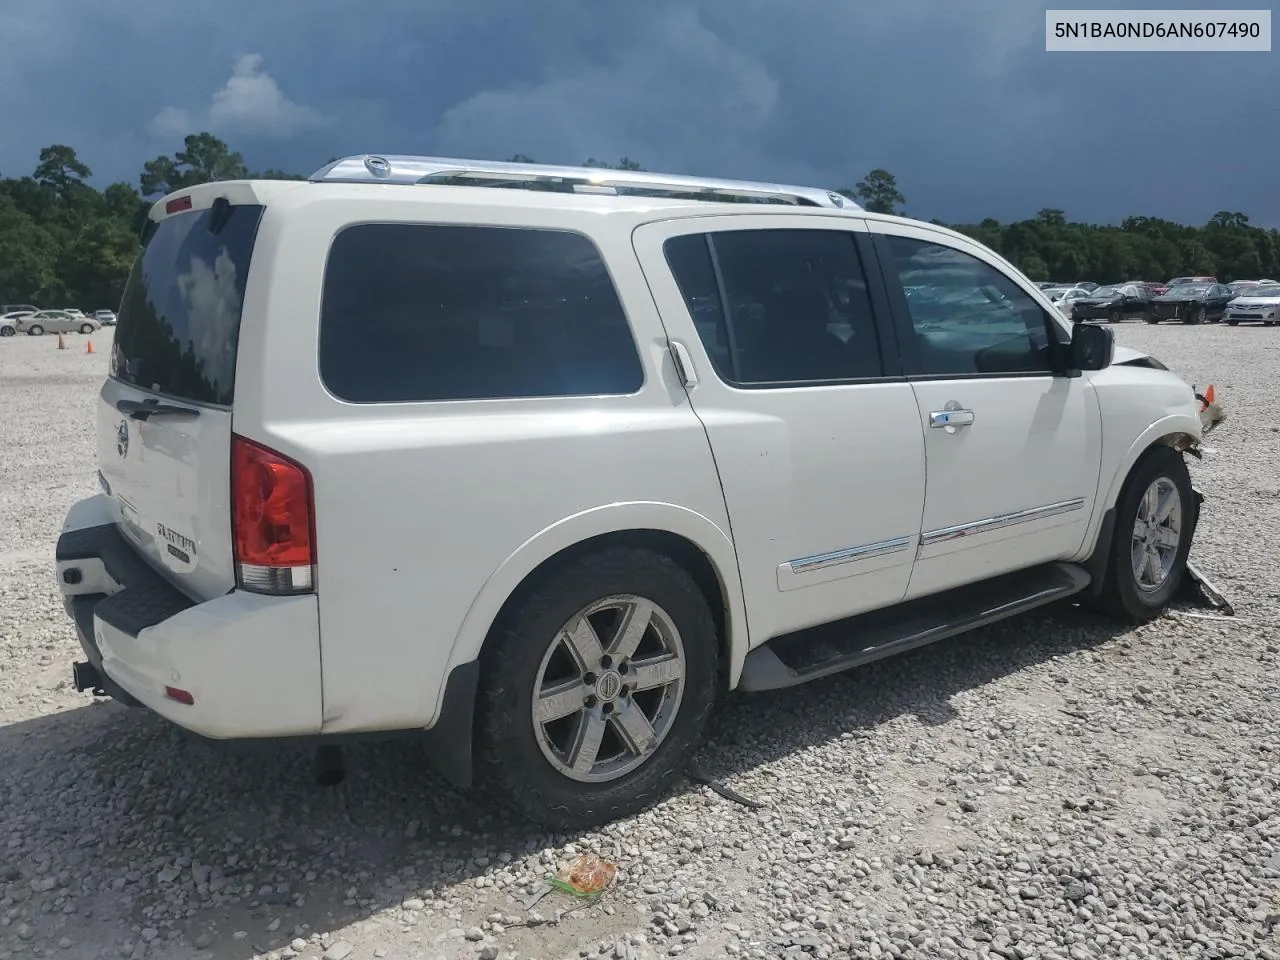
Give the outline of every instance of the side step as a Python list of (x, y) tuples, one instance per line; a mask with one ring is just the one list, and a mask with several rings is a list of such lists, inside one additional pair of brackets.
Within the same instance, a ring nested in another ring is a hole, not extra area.
[(1081, 566), (1054, 562), (981, 582), (773, 639), (750, 653), (745, 661), (739, 689), (752, 692), (789, 687), (875, 661), (986, 625), (1080, 593), (1090, 584), (1090, 576)]

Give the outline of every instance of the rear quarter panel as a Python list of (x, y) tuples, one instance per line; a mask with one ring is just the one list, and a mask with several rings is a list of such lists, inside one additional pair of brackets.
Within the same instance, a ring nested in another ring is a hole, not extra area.
[[(740, 621), (742, 607), (722, 494), (706, 437), (674, 372), (659, 318), (630, 248), (630, 225), (611, 228), (598, 204), (580, 211), (556, 209), (516, 192), (500, 206), (464, 203), (474, 192), (432, 187), (433, 203), (424, 203), (422, 188), (383, 186), (291, 194), (269, 208), (259, 231), (253, 271), (271, 282), (249, 286), (241, 332), (234, 430), (304, 463), (314, 476), (325, 733), (429, 726), (434, 721), (448, 669), (477, 655), (496, 611), (514, 586), (545, 557), (587, 536), (640, 524), (695, 538), (736, 592), (731, 617)], [(575, 229), (592, 237), (606, 259), (635, 334), (645, 373), (644, 387), (635, 395), (615, 397), (356, 405), (330, 395), (319, 377), (317, 341), (323, 268), (333, 236), (351, 222), (448, 222)]]

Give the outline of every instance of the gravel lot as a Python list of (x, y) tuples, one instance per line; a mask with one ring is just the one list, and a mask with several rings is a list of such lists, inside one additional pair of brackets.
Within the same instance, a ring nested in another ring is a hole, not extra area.
[[(481, 798), (458, 795), (429, 772), (411, 743), (372, 745), (349, 752), (349, 781), (336, 791), (313, 786), (307, 754), (279, 746), (234, 752), (186, 741), (161, 720), (71, 691), (68, 664), (80, 654), (51, 577), (53, 543), (68, 503), (95, 490), (92, 403), (105, 369), (110, 330), (94, 335), (98, 353), (87, 357), (79, 335), (60, 353), (52, 337), (0, 339), (0, 958), (318, 958), (773, 956), (957, 958), (1280, 957), (1280, 709), (1275, 695), (1280, 634), (1280, 432), (1280, 329), (1123, 325), (1120, 342), (1149, 349), (1195, 384), (1216, 383), (1230, 416), (1193, 472), (1208, 499), (1193, 557), (1230, 595), (1239, 616), (1234, 624), (1179, 615), (1127, 632), (1071, 608), (1022, 619), (789, 692), (732, 699), (719, 714), (702, 765), (765, 808), (752, 811), (693, 784), (652, 812), (595, 833), (555, 837), (533, 833)], [(587, 849), (618, 862), (621, 881), (601, 903), (580, 907), (554, 893), (528, 911), (522, 902), (556, 863)]]

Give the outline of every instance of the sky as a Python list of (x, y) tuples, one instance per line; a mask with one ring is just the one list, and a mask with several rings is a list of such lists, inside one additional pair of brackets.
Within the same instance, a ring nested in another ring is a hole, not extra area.
[[(136, 183), (144, 160), (179, 150), (184, 134), (209, 129), (243, 154), (251, 169), (279, 168), (309, 173), (337, 154), (401, 153), (504, 159), (518, 152), (552, 164), (630, 157), (652, 170), (845, 188), (878, 166), (895, 173), (910, 216), (956, 222), (1022, 219), (1045, 207), (1061, 208), (1073, 220), (1117, 222), (1129, 215), (1151, 215), (1200, 225), (1220, 209), (1244, 211), (1254, 224), (1280, 227), (1280, 53), (1046, 53), (1044, 7), (1022, 0), (656, 0), (616, 4), (593, 0), (227, 0), (198, 4), (185, 0), (0, 0), (0, 175), (15, 176), (33, 171), (41, 145), (61, 142), (74, 146), (101, 186), (118, 179)], [(1197, 0), (1201, 10), (1244, 6)], [(1128, 9), (1167, 5), (1127, 0)]]

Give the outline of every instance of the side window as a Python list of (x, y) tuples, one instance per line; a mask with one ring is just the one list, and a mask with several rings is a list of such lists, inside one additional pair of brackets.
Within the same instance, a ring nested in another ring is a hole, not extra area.
[(543, 229), (376, 223), (347, 227), (333, 241), (326, 270), (321, 311), (319, 357), (322, 380), (337, 397), (354, 402), (401, 402), (630, 394), (642, 386), (643, 373), (634, 339), (613, 283), (594, 244), (581, 234)]
[(966, 375), (990, 373), (1050, 372), (1052, 368), (1046, 317), (1040, 306), (1007, 275), (973, 256), (944, 245), (909, 238), (885, 236), (898, 277), (906, 294), (906, 303), (917, 340), (919, 375)]
[(806, 384), (880, 377), (884, 374), (866, 281), (852, 234), (837, 230), (768, 229), (718, 232), (675, 237), (665, 243), (666, 256), (701, 339), (721, 379), (742, 386)]

